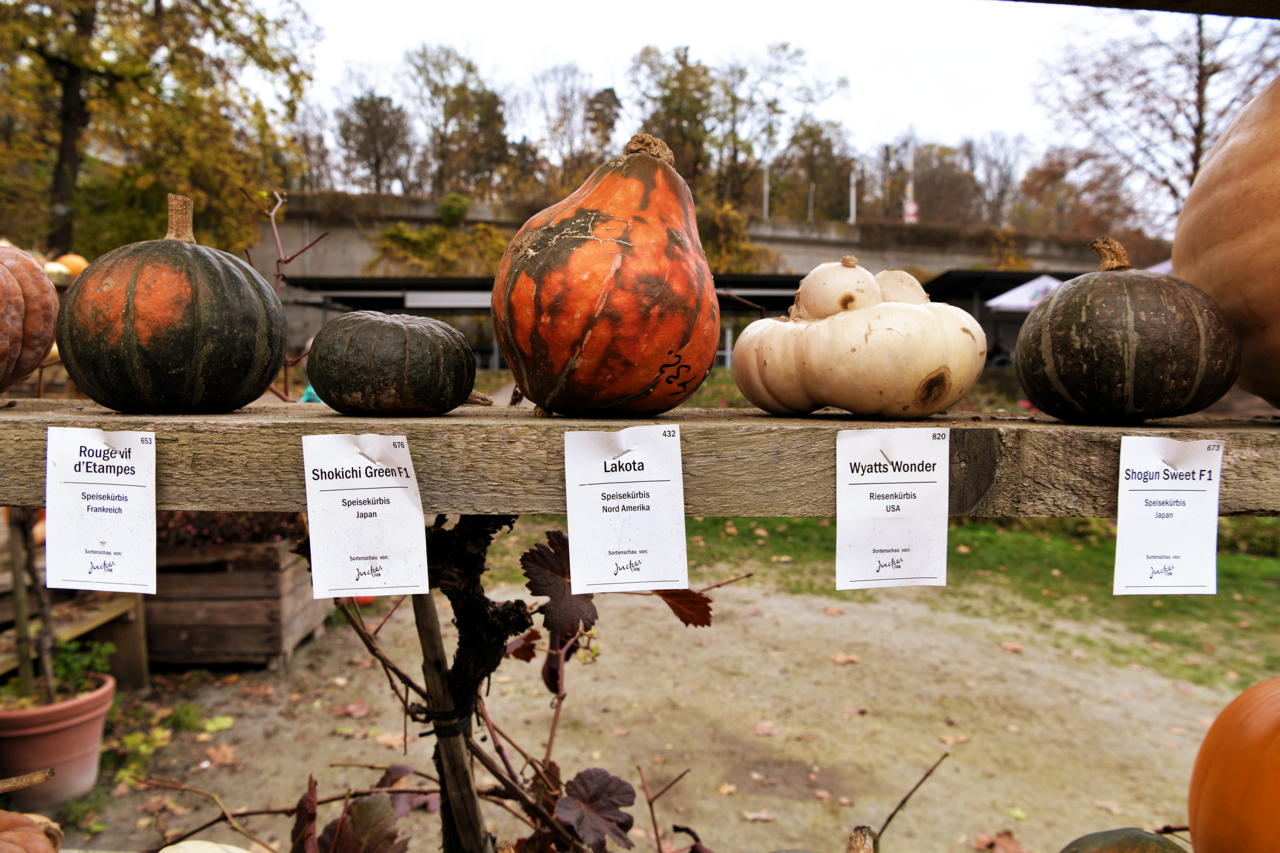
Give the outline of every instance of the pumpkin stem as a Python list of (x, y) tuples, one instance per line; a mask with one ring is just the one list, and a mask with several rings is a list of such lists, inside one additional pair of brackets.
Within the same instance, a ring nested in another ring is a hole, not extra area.
[(842, 256), (839, 261), (843, 267), (850, 268), (854, 268), (858, 266), (859, 262), (855, 255), (850, 254)]
[(193, 201), (188, 197), (170, 193), (168, 197), (168, 230), (164, 238), (174, 240), (191, 243), (196, 243), (193, 233)]
[(1110, 237), (1102, 237), (1094, 240), (1089, 244), (1098, 256), (1100, 260), (1099, 271), (1105, 271), (1124, 270), (1131, 269), (1131, 264), (1126, 251), (1120, 242)]
[(641, 133), (631, 137), (624, 150), (624, 154), (645, 153), (655, 157), (674, 167), (674, 154), (664, 141), (647, 133)]

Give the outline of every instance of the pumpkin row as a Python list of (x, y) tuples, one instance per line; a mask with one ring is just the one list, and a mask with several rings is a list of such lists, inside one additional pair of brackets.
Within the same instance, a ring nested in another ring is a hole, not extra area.
[[(691, 194), (662, 140), (640, 133), (566, 198), (530, 218), (511, 239), (496, 274), (491, 300), (495, 338), (522, 394), (546, 412), (577, 416), (648, 417), (672, 409), (689, 398), (709, 373), (717, 354), (720, 324), (716, 291), (699, 239)], [(221, 413), (240, 408), (264, 393), (284, 362), (285, 312), (271, 285), (248, 264), (227, 253), (194, 243), (189, 198), (170, 196), (170, 230), (164, 239), (121, 246), (90, 263), (71, 285), (61, 311), (40, 266), (13, 249), (0, 251), (0, 388), (28, 374), (49, 351), (55, 316), (60, 355), (72, 380), (88, 397), (113, 410), (153, 414)], [(918, 281), (900, 269), (871, 274), (852, 255), (819, 266), (802, 279), (789, 314), (752, 323), (735, 344), (733, 374), (749, 401), (776, 415), (798, 415), (830, 406), (864, 417), (907, 419), (926, 417), (952, 406), (976, 384), (986, 358), (986, 333), (959, 307), (932, 303)], [(1030, 402), (1055, 417), (1076, 422), (1127, 424), (1199, 411), (1226, 394), (1241, 371), (1241, 343), (1230, 319), (1205, 292), (1179, 278), (1131, 269), (1122, 246), (1107, 237), (1094, 242), (1102, 267), (1066, 283), (1030, 313), (1018, 337), (1013, 360)], [(437, 415), (465, 402), (474, 382), (474, 358), (461, 334), (441, 321), (356, 311), (325, 324), (314, 341), (307, 372), (318, 397), (345, 414)]]

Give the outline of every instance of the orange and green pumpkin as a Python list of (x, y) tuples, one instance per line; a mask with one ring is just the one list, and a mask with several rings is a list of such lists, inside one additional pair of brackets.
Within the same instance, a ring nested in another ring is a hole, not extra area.
[(1254, 685), (1233, 699), (1214, 720), (1200, 746), (1192, 772), (1188, 800), (1188, 821), (1195, 853), (1234, 853), (1280, 851), (1280, 678), (1274, 678)]
[(1060, 853), (1186, 853), (1185, 849), (1165, 836), (1131, 827), (1096, 832), (1078, 838), (1064, 847)]
[(1100, 269), (1065, 282), (1031, 311), (1021, 327), (1015, 346), (1014, 367), (1029, 402), (1050, 415), (1068, 422), (1107, 424), (1135, 424), (1145, 420), (1191, 414), (1213, 404), (1231, 388), (1240, 369), (1240, 344), (1237, 334), (1212, 298), (1186, 281), (1170, 276), (1131, 268), (1122, 245), (1110, 238), (1101, 238), (1090, 243), (1101, 258)]
[(252, 266), (228, 253), (196, 244), (191, 233), (191, 199), (170, 195), (170, 228), (164, 239), (129, 244), (104, 254), (88, 266), (68, 291), (58, 324), (58, 349), (70, 377), (82, 392), (102, 405), (123, 412), (164, 414), (224, 413), (242, 407), (264, 393), (283, 364), (286, 339), (283, 306), (271, 285)]
[(495, 337), (521, 392), (544, 410), (568, 415), (640, 417), (661, 413), (686, 401), (708, 374), (715, 359), (719, 337), (719, 313), (714, 284), (699, 240), (691, 191), (673, 167), (672, 153), (662, 141), (642, 133), (631, 140), (624, 154), (603, 164), (570, 196), (528, 219), (508, 246), (497, 273), (491, 300)]
[(58, 309), (57, 293), (40, 264), (29, 254), (13, 247), (0, 247), (0, 390), (23, 379), (38, 367), (53, 345)]

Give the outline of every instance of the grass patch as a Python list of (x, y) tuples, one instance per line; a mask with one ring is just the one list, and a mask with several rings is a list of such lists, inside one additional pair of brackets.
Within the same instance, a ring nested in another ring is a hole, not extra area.
[(1280, 667), (1280, 648), (1274, 640), (1280, 630), (1280, 561), (1270, 557), (1222, 551), (1218, 557), (1218, 594), (1213, 596), (1112, 596), (1115, 547), (1109, 523), (1094, 520), (1097, 530), (1072, 532), (1041, 529), (1029, 522), (965, 522), (954, 525), (950, 535), (949, 588), (959, 608), (1014, 619), (1061, 619), (1087, 623), (1111, 622), (1141, 637), (1138, 643), (1105, 642), (1103, 651), (1116, 663), (1133, 662), (1145, 664), (1168, 676), (1205, 684), (1247, 685), (1275, 674)]
[[(937, 607), (1034, 627), (1062, 646), (1085, 647), (1115, 664), (1142, 664), (1170, 677), (1208, 685), (1242, 687), (1278, 673), (1280, 663), (1280, 558), (1240, 552), (1239, 545), (1261, 551), (1280, 529), (1280, 519), (1222, 520), (1235, 528), (1232, 538), (1223, 537), (1218, 562), (1218, 594), (1214, 596), (1113, 596), (1114, 526), (1107, 520), (1088, 519), (992, 521), (956, 519), (949, 533), (948, 587), (931, 590), (929, 601)], [(851, 602), (866, 601), (895, 592), (837, 592), (834, 588), (835, 521), (817, 518), (689, 518), (686, 528), (691, 587), (698, 588), (750, 571), (750, 582), (784, 594), (815, 594)], [(490, 581), (524, 585), (518, 557), (552, 528), (565, 529), (564, 516), (522, 516), (512, 533), (498, 537), (490, 551)], [(1114, 625), (1118, 629), (1085, 636), (1066, 623)]]

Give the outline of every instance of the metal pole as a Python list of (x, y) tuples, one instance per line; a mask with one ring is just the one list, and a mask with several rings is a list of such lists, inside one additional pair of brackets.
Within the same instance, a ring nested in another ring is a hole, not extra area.
[(770, 217), (770, 168), (767, 162), (764, 165), (763, 180), (762, 205), (762, 218), (766, 220)]

